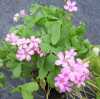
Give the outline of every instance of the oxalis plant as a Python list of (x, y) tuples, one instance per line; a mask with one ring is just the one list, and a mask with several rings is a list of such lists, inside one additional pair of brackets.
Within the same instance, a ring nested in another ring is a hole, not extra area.
[[(21, 12), (15, 14), (13, 18), (14, 22), (19, 22), (17, 21), (22, 20), (22, 24), (12, 27), (9, 31), (4, 40), (1, 40), (0, 45), (0, 68), (2, 69), (6, 69), (10, 71), (11, 71), (13, 80), (14, 79), (31, 79), (27, 82), (23, 84), (11, 89), (12, 92), (19, 92), (23, 95), (23, 99), (33, 99), (34, 97), (34, 93), (35, 93), (39, 90), (41, 90), (45, 92), (46, 99), (49, 99), (50, 94), (52, 89), (56, 90), (58, 93), (68, 95), (66, 94), (71, 95), (74, 99), (76, 95), (77, 96), (81, 99), (83, 99), (81, 92), (83, 92), (85, 86), (89, 86), (92, 88), (96, 95), (96, 99), (100, 99), (100, 58), (99, 54), (100, 50), (99, 45), (95, 45), (91, 44), (88, 40), (84, 38), (84, 33), (86, 33), (86, 28), (85, 24), (81, 22), (78, 26), (74, 25), (72, 21), (74, 13), (78, 10), (78, 8), (75, 1), (72, 1), (68, 0), (64, 6), (64, 10), (63, 8), (59, 8), (52, 6), (41, 5), (33, 4), (30, 9), (28, 13), (24, 10), (19, 11)], [(4, 87), (4, 82), (5, 77), (3, 73), (4, 72), (1, 72), (0, 77), (0, 88)], [(86, 98), (84, 95), (84, 99), (87, 99), (87, 95)]]

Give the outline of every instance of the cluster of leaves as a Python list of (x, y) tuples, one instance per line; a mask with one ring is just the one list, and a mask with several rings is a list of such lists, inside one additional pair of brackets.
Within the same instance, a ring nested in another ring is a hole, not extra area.
[[(100, 99), (100, 55), (97, 55), (91, 51), (90, 50), (90, 54), (88, 58), (90, 61), (91, 67), (90, 68), (92, 72), (92, 79), (88, 81), (86, 82), (93, 87), (95, 92), (96, 92), (96, 97), (97, 95), (96, 99)], [(100, 49), (100, 46), (97, 47)]]
[[(25, 78), (30, 77), (32, 82), (24, 84), (17, 87), (16, 90), (22, 93), (24, 99), (33, 99), (32, 96), (33, 91), (37, 91), (39, 88), (40, 87), (45, 90), (47, 84), (49, 87), (50, 88), (54, 88), (54, 78), (59, 72), (59, 68), (56, 67), (54, 63), (56, 59), (56, 53), (60, 52), (58, 51), (63, 51), (67, 50), (71, 48), (75, 48), (78, 52), (80, 57), (83, 58), (87, 58), (90, 54), (89, 55), (92, 46), (89, 42), (89, 41), (84, 39), (84, 34), (86, 31), (86, 29), (84, 23), (79, 24), (79, 26), (77, 26), (73, 25), (72, 20), (72, 14), (69, 13), (64, 11), (63, 9), (52, 6), (48, 7), (49, 6), (35, 5), (32, 5), (30, 9), (29, 15), (25, 16), (23, 20), (23, 24), (17, 26), (10, 29), (10, 32), (16, 33), (18, 35), (22, 37), (29, 37), (33, 35), (42, 39), (41, 49), (47, 54), (46, 56), (41, 58), (37, 56), (33, 56), (31, 62), (25, 62), (27, 61), (20, 62), (17, 60), (16, 59), (16, 47), (12, 46), (7, 43), (3, 42), (1, 42), (0, 49), (0, 68), (2, 67), (6, 67), (10, 69), (12, 73), (12, 77), (15, 78)], [(98, 74), (96, 75), (100, 74), (100, 71), (96, 68), (94, 67), (98, 65), (98, 68), (100, 68), (100, 63), (99, 59), (100, 57), (95, 58), (92, 58), (94, 62), (92, 63), (93, 67), (92, 68), (94, 72), (96, 69), (96, 74), (98, 70)], [(95, 79), (96, 80), (97, 80), (97, 84), (100, 88), (100, 84), (98, 82), (99, 80), (100, 82), (100, 77)]]

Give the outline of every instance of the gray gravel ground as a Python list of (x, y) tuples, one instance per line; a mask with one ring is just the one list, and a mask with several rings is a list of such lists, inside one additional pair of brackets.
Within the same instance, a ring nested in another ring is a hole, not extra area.
[[(100, 26), (100, 0), (75, 0), (78, 2), (79, 10), (75, 15), (74, 22), (76, 23), (80, 23), (78, 22), (83, 21), (87, 24), (88, 34), (87, 32), (86, 36), (92, 43), (96, 44), (100, 44), (100, 30), (99, 32)], [(14, 24), (12, 19), (14, 14), (20, 10), (26, 8), (30, 5), (31, 5), (32, 2), (35, 3), (47, 4), (51, 4), (57, 6), (63, 7), (64, 2), (62, 1), (64, 0), (0, 0), (0, 38), (4, 37), (7, 32), (11, 26), (16, 25)], [(0, 95), (0, 99), (22, 99), (20, 95), (16, 94), (12, 95), (13, 94), (9, 94), (9, 92), (5, 89), (1, 90), (0, 93), (1, 93), (3, 93), (1, 97), (1, 94)], [(18, 83), (22, 83), (20, 82), (13, 81), (10, 79), (8, 79), (8, 83), (12, 86), (17, 84)]]

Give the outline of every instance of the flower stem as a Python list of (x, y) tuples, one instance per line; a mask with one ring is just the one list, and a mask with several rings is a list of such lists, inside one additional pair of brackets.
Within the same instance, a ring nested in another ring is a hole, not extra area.
[(48, 99), (48, 92), (46, 95), (46, 99)]
[(50, 93), (50, 89), (48, 88), (46, 95), (46, 99), (50, 99), (48, 98)]

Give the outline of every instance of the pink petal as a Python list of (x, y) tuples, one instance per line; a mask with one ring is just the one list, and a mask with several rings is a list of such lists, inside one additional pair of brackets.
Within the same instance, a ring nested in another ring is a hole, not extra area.
[(33, 55), (34, 55), (34, 51), (32, 50), (28, 52), (28, 54)]
[(77, 12), (75, 11), (78, 11), (78, 9), (79, 8), (75, 7), (74, 6), (73, 11)]
[(63, 52), (59, 52), (57, 55), (59, 59), (63, 60), (64, 59), (64, 55)]
[(26, 58), (27, 61), (30, 61), (31, 60), (31, 56), (29, 55), (27, 55)]
[(75, 6), (76, 4), (76, 2), (74, 0), (72, 3), (72, 6)]
[(62, 61), (58, 60), (55, 62), (55, 65), (61, 65), (62, 63)]
[(64, 5), (64, 9), (67, 10), (68, 10), (68, 6)]

